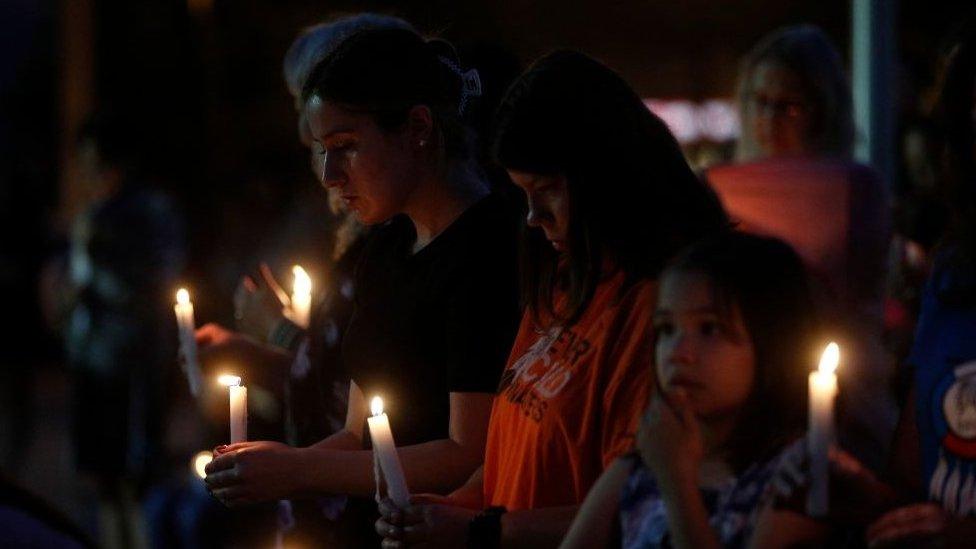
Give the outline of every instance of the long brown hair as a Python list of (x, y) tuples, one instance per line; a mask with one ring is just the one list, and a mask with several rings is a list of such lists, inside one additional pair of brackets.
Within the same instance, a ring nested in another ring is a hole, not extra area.
[[(560, 257), (537, 231), (527, 230), (522, 240), (522, 301), (538, 322), (574, 323), (587, 307), (608, 264), (625, 272), (630, 280), (656, 277), (668, 258), (683, 246), (726, 225), (727, 219), (715, 195), (692, 173), (675, 138), (661, 120), (649, 111), (633, 90), (617, 73), (590, 57), (574, 51), (559, 51), (540, 58), (513, 84), (499, 108), (493, 150), (498, 163), (508, 169), (537, 174), (565, 176), (569, 193), (570, 213), (567, 257)], [(556, 310), (554, 296), (558, 289), (566, 295), (565, 305)]]

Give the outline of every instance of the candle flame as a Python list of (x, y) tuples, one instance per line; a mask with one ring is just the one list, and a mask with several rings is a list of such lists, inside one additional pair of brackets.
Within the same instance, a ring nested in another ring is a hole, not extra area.
[(241, 378), (238, 376), (225, 374), (218, 377), (218, 382), (221, 384), (229, 387), (232, 386), (239, 386), (241, 383)]
[(373, 416), (379, 415), (383, 413), (383, 401), (381, 397), (375, 396), (371, 402), (371, 411)]
[(839, 347), (835, 342), (830, 342), (825, 349), (822, 355), (819, 365), (819, 370), (821, 373), (832, 374), (836, 371), (839, 361)]
[(293, 290), (296, 295), (310, 295), (312, 287), (311, 279), (305, 270), (300, 265), (295, 265), (292, 270), (294, 275), (294, 283)]
[(182, 305), (186, 305), (190, 303), (190, 297), (188, 291), (184, 288), (180, 288), (176, 294), (176, 299), (178, 304)]
[(212, 452), (208, 451), (201, 451), (196, 454), (191, 461), (191, 468), (198, 477), (202, 479), (206, 477), (205, 467), (213, 460)]

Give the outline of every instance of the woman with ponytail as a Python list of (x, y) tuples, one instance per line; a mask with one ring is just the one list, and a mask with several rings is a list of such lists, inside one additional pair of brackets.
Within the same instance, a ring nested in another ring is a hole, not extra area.
[(383, 396), (410, 491), (446, 493), (459, 485), (482, 463), (492, 400), (519, 321), (516, 211), (505, 199), (492, 192), (473, 156), (472, 134), (463, 120), (465, 111), (480, 89), (476, 73), (463, 71), (452, 47), (444, 41), (427, 41), (409, 29), (366, 30), (349, 37), (311, 72), (302, 94), (322, 183), (337, 192), (362, 223), (376, 226), (357, 267), (353, 313), (342, 342), (342, 362), (351, 383), (345, 429), (305, 449), (268, 441), (246, 442), (218, 448), (205, 480), (214, 495), (229, 506), (273, 500), (301, 494), (339, 494), (370, 497), (376, 488), (372, 457), (364, 427), (371, 398)]

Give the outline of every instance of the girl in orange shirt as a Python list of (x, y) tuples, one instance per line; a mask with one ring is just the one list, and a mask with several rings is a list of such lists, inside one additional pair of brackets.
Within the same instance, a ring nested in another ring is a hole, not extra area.
[(652, 361), (652, 316), (657, 274), (670, 256), (685, 244), (726, 225), (725, 215), (712, 194), (691, 172), (678, 145), (662, 121), (650, 113), (622, 78), (599, 62), (573, 51), (551, 53), (538, 61), (511, 87), (498, 114), (495, 155), (528, 199), (527, 232), (523, 235), (522, 296), (526, 311), (493, 406), (484, 466), (450, 496), (415, 496), (411, 508), (398, 510), (386, 499), (376, 528), (388, 546), (500, 546), (511, 542), (555, 545), (564, 535), (579, 505), (606, 465), (633, 446), (635, 419), (647, 401), (646, 372)]

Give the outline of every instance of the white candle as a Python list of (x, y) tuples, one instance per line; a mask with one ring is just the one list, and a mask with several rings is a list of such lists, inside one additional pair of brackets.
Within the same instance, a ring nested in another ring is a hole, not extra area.
[(378, 461), (387, 486), (387, 490), (390, 497), (400, 509), (405, 509), (409, 504), (410, 497), (403, 471), (396, 449), (388, 417), (383, 411), (383, 403), (381, 398), (377, 396), (372, 399), (371, 406), (372, 416), (367, 419), (374, 453), (374, 458)]
[(189, 383), (191, 394), (198, 397), (202, 381), (196, 343), (193, 305), (186, 289), (182, 288), (177, 291), (176, 298), (176, 303), (174, 308), (177, 320), (180, 346), (185, 362), (183, 366)]
[(807, 447), (810, 466), (810, 483), (807, 502), (807, 512), (812, 516), (825, 516), (829, 507), (829, 471), (828, 452), (834, 436), (833, 408), (837, 390), (837, 377), (835, 373), (839, 360), (839, 346), (831, 341), (822, 354), (818, 370), (809, 374), (809, 405)]
[(293, 270), (294, 278), (293, 291), (290, 302), (292, 315), (294, 322), (302, 328), (307, 329), (309, 325), (311, 309), (311, 301), (312, 283), (310, 278), (306, 271), (299, 265), (294, 265)]
[(241, 385), (241, 379), (239, 376), (227, 375), (221, 375), (218, 381), (229, 388), (230, 426), (230, 444), (247, 441), (247, 388)]

